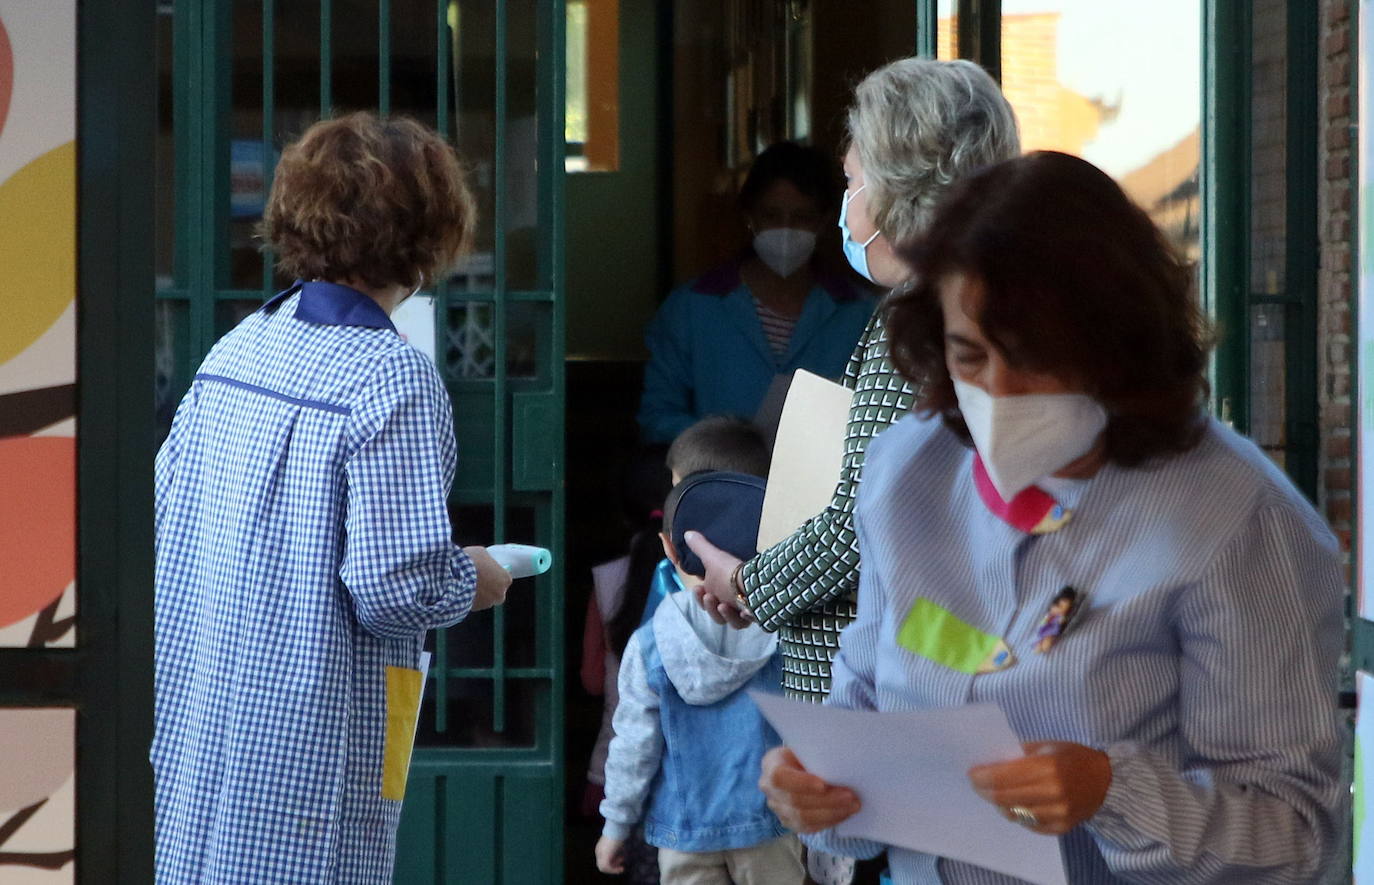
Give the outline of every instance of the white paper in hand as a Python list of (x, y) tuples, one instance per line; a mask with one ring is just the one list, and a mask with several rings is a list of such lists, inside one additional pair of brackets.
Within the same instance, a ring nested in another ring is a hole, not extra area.
[(808, 770), (830, 783), (849, 787), (861, 798), (862, 810), (836, 827), (838, 835), (864, 838), (962, 861), (1042, 885), (1068, 885), (1057, 838), (1037, 834), (1004, 818), (997, 808), (976, 795), (966, 773), (974, 765), (1021, 757), (1023, 751), (1002, 710), (992, 703), (934, 710), (882, 713), (827, 707), (757, 692), (749, 692), (761, 711)]
[(846, 430), (853, 393), (850, 389), (803, 370), (797, 370), (790, 387), (779, 424), (760, 521), (757, 549), (761, 551), (788, 537), (807, 520), (819, 514), (833, 499), (843, 461)]

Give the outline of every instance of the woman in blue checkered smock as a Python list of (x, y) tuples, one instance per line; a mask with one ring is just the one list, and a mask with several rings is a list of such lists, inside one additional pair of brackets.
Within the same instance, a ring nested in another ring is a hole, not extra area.
[(387, 314), (425, 279), (433, 279), (461, 255), (471, 228), (472, 204), (455, 155), (438, 136), (416, 123), (358, 114), (316, 125), (283, 153), (262, 227), (286, 271), (304, 279), (268, 302), (214, 346), (181, 403), (156, 463), (156, 714), (151, 756), (156, 784), (156, 870), (158, 883), (389, 883), (421, 688), (418, 666), (425, 631), (459, 622), (471, 611), (502, 602), (510, 577), (480, 548), (455, 548), (445, 501), (457, 461), (450, 402), (434, 365), (400, 338)]

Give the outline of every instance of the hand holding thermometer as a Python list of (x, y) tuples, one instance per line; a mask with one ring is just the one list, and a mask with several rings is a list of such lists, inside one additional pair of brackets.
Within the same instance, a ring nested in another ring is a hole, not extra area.
[(519, 544), (501, 544), (485, 548), (489, 555), (500, 565), (508, 570), (513, 578), (522, 578), (540, 575), (548, 571), (552, 563), (551, 551), (541, 547)]

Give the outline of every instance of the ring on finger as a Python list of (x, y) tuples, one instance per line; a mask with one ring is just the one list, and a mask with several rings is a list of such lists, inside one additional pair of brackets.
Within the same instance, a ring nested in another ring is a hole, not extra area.
[(1039, 826), (1039, 821), (1037, 816), (1029, 809), (1024, 806), (1016, 805), (1007, 808), (1007, 817), (1014, 822), (1029, 828), (1034, 828)]

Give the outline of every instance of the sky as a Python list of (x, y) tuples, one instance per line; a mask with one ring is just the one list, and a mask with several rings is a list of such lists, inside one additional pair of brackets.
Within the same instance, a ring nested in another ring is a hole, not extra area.
[(1085, 157), (1113, 175), (1122, 176), (1174, 144), (1199, 125), (1201, 100), (1201, 0), (1002, 0), (1002, 15), (1060, 11), (1058, 71), (1061, 84), (1087, 97), (1120, 104), (1120, 112), (1082, 152)]

